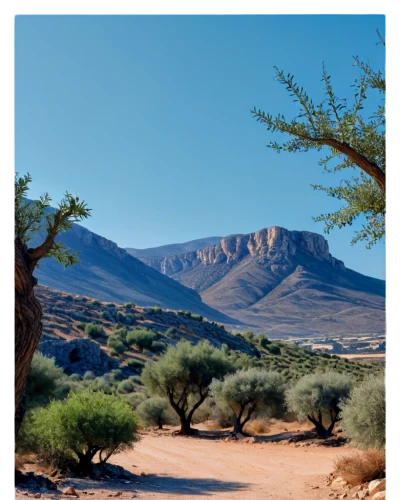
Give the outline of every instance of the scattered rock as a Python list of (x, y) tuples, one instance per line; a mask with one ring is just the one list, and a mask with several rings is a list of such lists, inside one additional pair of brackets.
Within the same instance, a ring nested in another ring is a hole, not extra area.
[(41, 493), (36, 493), (34, 496), (35, 499), (41, 498)]
[(69, 487), (68, 489), (63, 492), (64, 495), (75, 496), (75, 497), (79, 497), (78, 493), (76, 491), (73, 487)]
[(346, 486), (347, 484), (347, 482), (343, 477), (339, 476), (333, 480), (331, 484), (333, 486)]
[(122, 493), (123, 492), (119, 491), (114, 495), (114, 497), (118, 497), (122, 495)]
[(386, 498), (386, 493), (385, 491), (381, 491), (376, 493), (375, 493), (373, 497), (372, 496), (372, 500), (385, 500)]
[(344, 493), (340, 495), (336, 498), (339, 498), (340, 500), (345, 498), (349, 495), (346, 493)]
[(382, 491), (385, 490), (386, 486), (386, 480), (384, 479), (380, 479), (372, 481), (368, 484), (368, 488), (369, 496), (373, 496), (377, 493)]
[(140, 476), (141, 475), (142, 476), (146, 476), (146, 473), (145, 472), (141, 472)]

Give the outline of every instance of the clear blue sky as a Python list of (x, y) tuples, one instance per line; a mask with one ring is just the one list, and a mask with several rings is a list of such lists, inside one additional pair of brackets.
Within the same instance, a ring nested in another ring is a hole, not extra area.
[[(384, 50), (377, 43), (376, 28), (384, 35), (384, 16), (17, 16), (16, 21), (16, 171), (33, 175), (31, 198), (47, 190), (57, 201), (65, 190), (78, 194), (87, 201), (94, 213), (84, 226), (122, 245), (141, 248), (206, 237), (250, 232), (273, 225), (322, 233), (324, 225), (313, 222), (311, 216), (335, 210), (339, 203), (311, 189), (310, 183), (336, 184), (336, 176), (324, 174), (317, 163), (319, 154), (278, 154), (266, 147), (268, 137), (265, 129), (251, 118), (250, 110), (254, 105), (272, 113), (282, 112), (288, 117), (294, 115), (294, 106), (284, 89), (273, 77), (274, 64), (293, 74), (317, 101), (322, 95), (320, 78), (322, 62), (326, 65), (339, 96), (349, 96), (349, 86), (357, 75), (352, 56), (358, 55), (379, 67), (384, 66)], [(334, 232), (327, 236), (332, 254), (352, 269), (384, 279), (385, 249), (383, 242), (370, 251), (361, 244), (350, 247), (351, 228)]]

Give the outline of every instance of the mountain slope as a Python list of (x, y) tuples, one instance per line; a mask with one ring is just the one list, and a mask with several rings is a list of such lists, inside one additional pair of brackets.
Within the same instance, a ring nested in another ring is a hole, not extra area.
[(344, 264), (329, 253), (328, 243), (321, 235), (303, 231), (291, 231), (278, 227), (272, 227), (246, 235), (233, 235), (222, 239), (218, 244), (193, 252), (160, 258), (142, 258), (143, 262), (199, 292), (205, 302), (214, 307), (250, 326), (278, 336), (349, 333), (353, 334), (380, 333), (385, 332), (385, 282), (365, 276), (345, 268)]
[[(79, 250), (79, 263), (75, 265), (65, 269), (53, 259), (45, 259), (35, 272), (35, 276), (39, 279), (39, 283), (64, 292), (81, 294), (109, 301), (134, 302), (144, 306), (158, 304), (164, 308), (177, 309), (187, 309), (204, 316), (211, 320), (229, 323), (233, 320), (204, 303), (197, 292), (147, 266), (111, 241), (93, 233), (80, 225), (74, 224), (72, 230), (62, 234), (57, 240), (61, 240), (74, 251)], [(33, 246), (41, 241), (42, 235), (36, 235), (31, 244)]]
[(131, 255), (137, 258), (163, 257), (167, 256), (196, 251), (217, 244), (221, 239), (221, 237), (209, 237), (207, 238), (197, 239), (183, 243), (166, 245), (144, 249), (126, 248), (126, 251)]

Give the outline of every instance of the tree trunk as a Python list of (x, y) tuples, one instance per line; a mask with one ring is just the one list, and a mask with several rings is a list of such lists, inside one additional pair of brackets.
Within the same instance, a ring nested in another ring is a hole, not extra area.
[(180, 416), (181, 429), (181, 433), (184, 435), (191, 435), (195, 434), (195, 429), (192, 429), (191, 426), (191, 420), (184, 416)]
[(34, 287), (38, 281), (32, 275), (33, 269), (32, 262), (28, 257), (21, 242), (15, 241), (15, 418), (15, 435), (17, 437), (22, 419), (16, 417), (21, 414), (20, 403), (21, 394), (25, 386), (34, 353), (38, 345), (42, 332), (41, 315), (42, 317), (42, 309), (34, 294)]
[(332, 436), (333, 425), (331, 429), (331, 426), (327, 429), (323, 426), (322, 421), (322, 417), (320, 416), (319, 420), (317, 420), (311, 416), (308, 416), (308, 419), (315, 425), (315, 429), (319, 437), (326, 438)]
[(78, 466), (77, 467), (79, 472), (84, 475), (87, 475), (91, 473), (93, 468), (92, 460), (97, 452), (98, 448), (96, 449), (90, 449), (85, 453), (77, 453), (79, 460)]

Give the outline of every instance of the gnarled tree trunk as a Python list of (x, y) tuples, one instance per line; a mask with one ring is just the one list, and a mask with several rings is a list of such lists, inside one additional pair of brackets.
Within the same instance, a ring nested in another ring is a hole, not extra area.
[(22, 422), (23, 410), (20, 406), (20, 401), (22, 392), (25, 386), (34, 353), (38, 345), (42, 332), (41, 315), (42, 317), (42, 309), (34, 294), (34, 287), (38, 281), (32, 276), (34, 266), (25, 249), (22, 243), (17, 240), (15, 242), (15, 436), (18, 435), (19, 428)]

